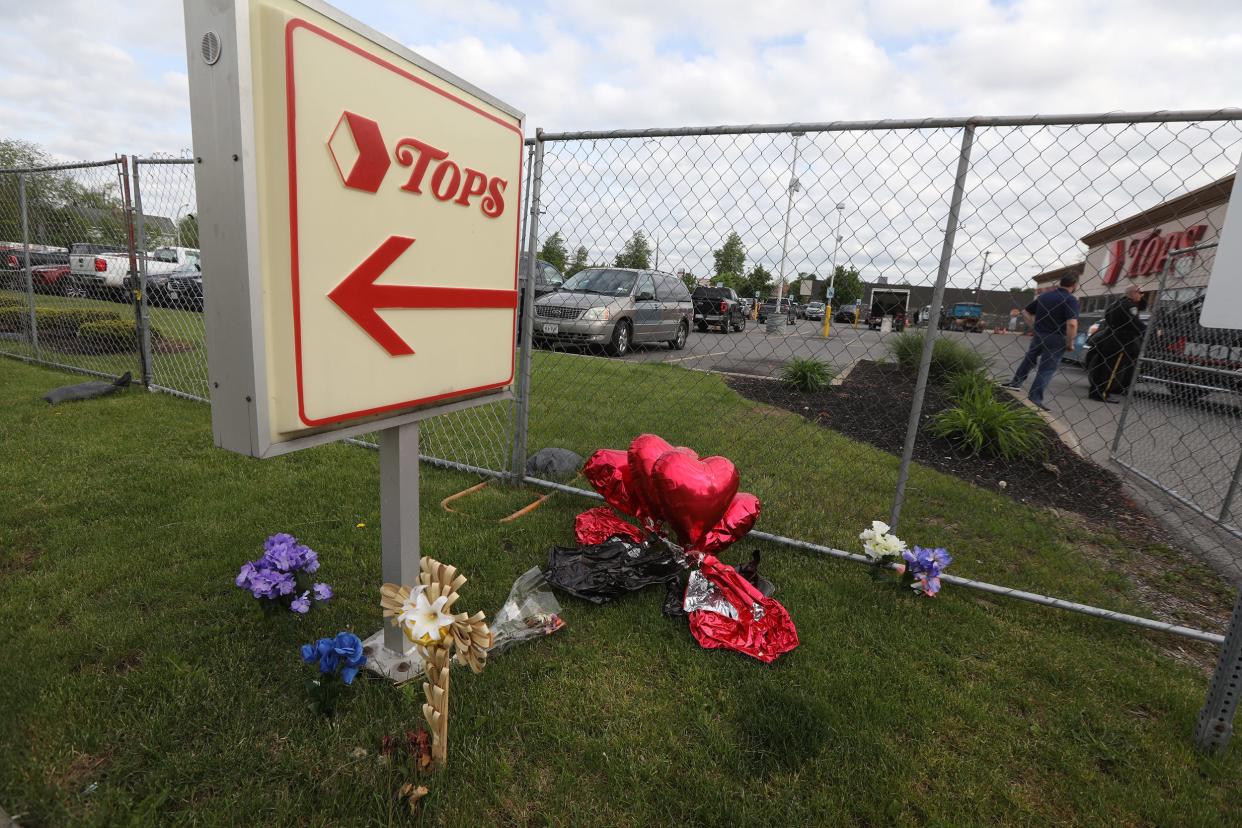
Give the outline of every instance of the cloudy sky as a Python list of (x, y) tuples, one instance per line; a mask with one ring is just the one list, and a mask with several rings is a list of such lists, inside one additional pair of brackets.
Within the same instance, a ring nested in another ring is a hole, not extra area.
[[(1242, 4), (1234, 0), (1110, 0), (1040, 0), (931, 2), (915, 0), (768, 0), (561, 0), (555, 3), (490, 0), (337, 0), (342, 9), (527, 112), (530, 128), (569, 129), (828, 120), (887, 117), (1212, 108), (1242, 104)], [(0, 134), (35, 141), (62, 159), (101, 158), (117, 153), (177, 153), (190, 146), (183, 26), (180, 0), (0, 0)]]

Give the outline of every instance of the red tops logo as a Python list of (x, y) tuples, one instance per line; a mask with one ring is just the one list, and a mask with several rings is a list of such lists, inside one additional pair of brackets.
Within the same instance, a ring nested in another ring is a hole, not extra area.
[(1162, 236), (1159, 228), (1152, 230), (1148, 235), (1127, 240), (1120, 240), (1109, 243), (1107, 247), (1107, 262), (1102, 271), (1103, 285), (1114, 285), (1123, 273), (1133, 279), (1158, 273), (1162, 271), (1170, 251), (1190, 247), (1198, 243), (1206, 233), (1207, 225), (1198, 225), (1181, 231)]
[[(417, 139), (407, 137), (397, 141), (395, 153), (398, 164), (412, 168), (410, 176), (400, 190), (422, 195), (425, 181), (432, 196), (439, 201), (470, 207), (474, 198), (482, 213), (489, 218), (497, 218), (503, 213), (505, 206), (503, 194), (507, 184), (506, 180), (460, 164), (450, 158), (449, 152)], [(392, 163), (377, 122), (351, 112), (344, 112), (327, 143), (345, 186), (373, 193), (377, 192)], [(348, 156), (349, 142), (344, 137), (346, 133), (351, 136), (357, 155), (347, 171), (342, 165), (342, 156)]]

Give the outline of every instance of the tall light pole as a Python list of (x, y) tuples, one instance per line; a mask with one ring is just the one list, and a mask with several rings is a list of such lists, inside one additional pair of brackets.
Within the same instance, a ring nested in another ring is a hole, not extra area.
[[(785, 278), (785, 267), (787, 256), (787, 250), (794, 194), (801, 189), (796, 173), (799, 150), (798, 142), (800, 138), (805, 136), (805, 131), (792, 132), (793, 144), (793, 159), (791, 165), (790, 181), (788, 187), (788, 196), (781, 256), (775, 304), (772, 315), (769, 320), (777, 318), (779, 314)], [(779, 325), (768, 321), (768, 332), (775, 332), (780, 330)]]
[(831, 318), (833, 314), (833, 303), (835, 299), (835, 280), (837, 256), (842, 237), (840, 233), (840, 228), (845, 207), (845, 203), (837, 203), (838, 219), (834, 236), (834, 250), (831, 261), (830, 282), (825, 299), (825, 312), (822, 329), (822, 335), (827, 337), (830, 332)]
[(174, 223), (176, 238), (176, 246), (181, 248), (181, 236), (180, 219), (181, 211), (187, 209), (190, 205), (187, 203), (180, 206), (175, 214)]
[(979, 303), (981, 291), (985, 273), (987, 272), (988, 266), (987, 262), (991, 251), (985, 251), (983, 262), (975, 292), (975, 303)]

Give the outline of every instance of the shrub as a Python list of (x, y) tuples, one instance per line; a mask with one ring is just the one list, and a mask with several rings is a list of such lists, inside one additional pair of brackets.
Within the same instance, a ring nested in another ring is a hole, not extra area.
[(829, 383), (833, 376), (833, 371), (823, 363), (813, 359), (805, 358), (796, 358), (791, 360), (782, 367), (780, 374), (781, 382), (788, 387), (804, 392), (813, 392), (821, 389)]
[(24, 307), (6, 307), (0, 306), (0, 332), (17, 332), (26, 330), (29, 313)]
[(36, 311), (36, 317), (40, 332), (67, 337), (71, 337), (77, 335), (82, 325), (97, 322), (114, 321), (123, 322), (122, 318), (113, 311), (69, 308), (67, 309), (40, 309)]
[(946, 383), (946, 391), (951, 400), (958, 401), (973, 394), (994, 394), (996, 386), (992, 379), (982, 370), (955, 373), (948, 377)]
[(14, 298), (0, 296), (0, 309), (19, 308), (26, 308), (26, 302)]
[(108, 320), (88, 322), (78, 327), (78, 340), (82, 345), (100, 353), (116, 353), (136, 350), (137, 346), (136, 324), (132, 321), (126, 321), (118, 318)]
[(1033, 457), (1041, 453), (1046, 441), (1043, 419), (1036, 412), (1023, 406), (997, 398), (990, 384), (972, 380), (959, 380), (962, 387), (975, 383), (956, 399), (956, 406), (942, 411), (934, 416), (929, 425), (929, 432), (935, 436), (948, 439), (974, 456), (987, 452), (1009, 459)]
[[(931, 377), (941, 379), (961, 373), (981, 371), (987, 366), (984, 359), (970, 346), (945, 337), (941, 336), (936, 339), (933, 349), (930, 372)], [(923, 349), (924, 334), (916, 331), (906, 331), (892, 338), (888, 346), (891, 353), (898, 364), (905, 371), (917, 373)]]

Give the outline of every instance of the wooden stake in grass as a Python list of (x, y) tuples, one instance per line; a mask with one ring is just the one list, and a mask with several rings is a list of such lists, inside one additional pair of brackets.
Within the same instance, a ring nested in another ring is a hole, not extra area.
[[(393, 623), (400, 623), (407, 637), (417, 645), (424, 658), (427, 680), (423, 685), (425, 700), (423, 711), (432, 739), (432, 762), (442, 767), (447, 761), (450, 674), (450, 656), (455, 652), (457, 662), (468, 665), (475, 673), (481, 672), (486, 663), (487, 652), (492, 644), (492, 635), (483, 613), (451, 613), (458, 596), (458, 591), (468, 580), (458, 574), (456, 568), (424, 556), (420, 563), (419, 583), (415, 589), (386, 582), (381, 588), (381, 603), (385, 617), (394, 619)], [(443, 598), (439, 611), (452, 620), (439, 631), (438, 637), (413, 638), (413, 625), (402, 621), (416, 604), (419, 591), (423, 593), (427, 603), (433, 605)]]

